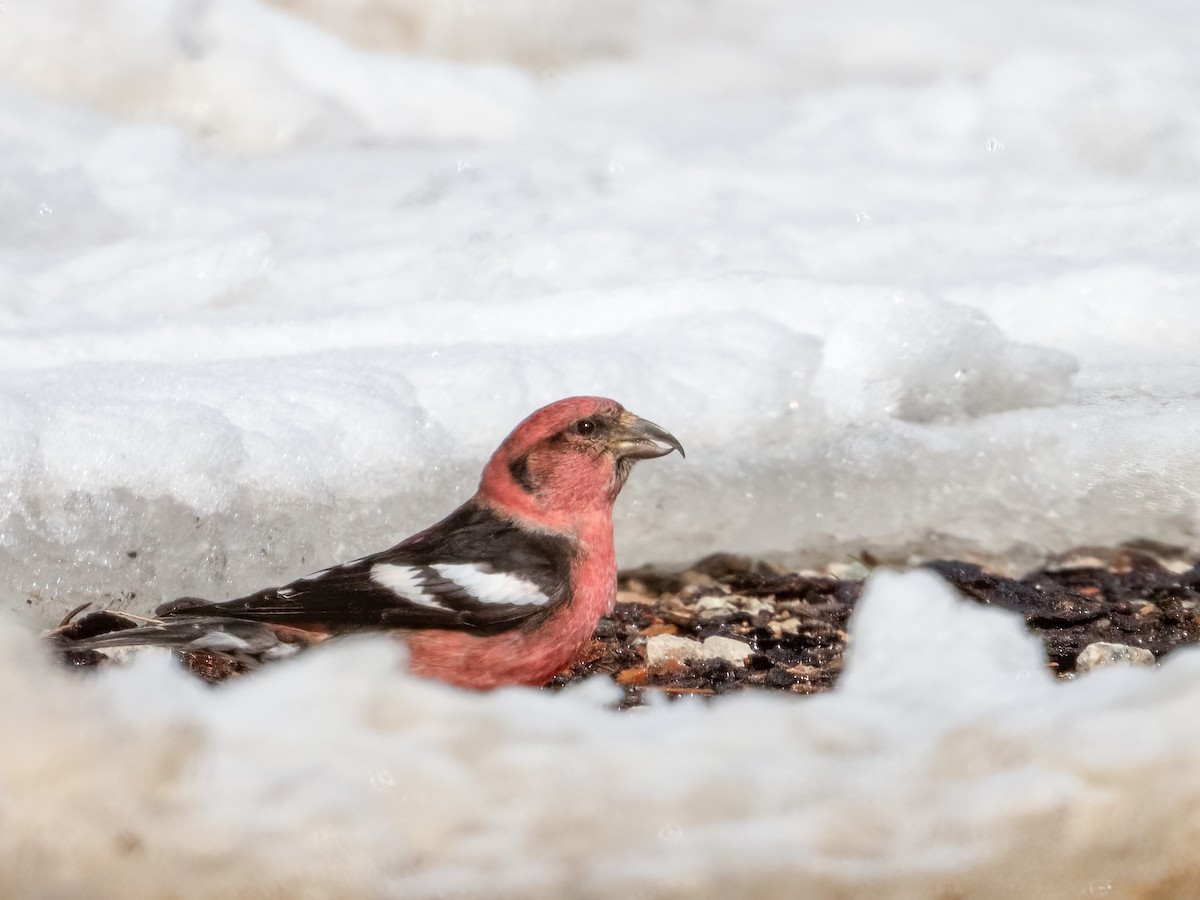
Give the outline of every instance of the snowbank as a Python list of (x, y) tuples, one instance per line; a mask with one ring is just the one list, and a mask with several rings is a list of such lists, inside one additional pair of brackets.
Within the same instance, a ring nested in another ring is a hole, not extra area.
[(472, 896), (793, 896), (801, 883), (806, 897), (928, 897), (948, 888), (973, 897), (1190, 895), (1200, 888), (1194, 848), (1200, 833), (1200, 780), (1195, 763), (1200, 652), (1180, 650), (1158, 670), (1102, 670), (1066, 685), (1052, 679), (1038, 645), (1009, 614), (963, 603), (932, 574), (876, 574), (852, 624), (852, 653), (838, 689), (820, 697), (737, 695), (706, 703), (693, 699), (626, 714), (604, 709), (616, 688), (600, 680), (559, 696), (520, 688), (476, 696), (406, 676), (396, 647), (382, 639), (324, 648), (217, 689), (205, 688), (162, 657), (82, 678), (54, 669), (35, 651), (29, 634), (10, 622), (0, 630), (0, 708), (7, 740), (0, 747), (0, 889), (8, 896), (160, 897), (184, 887), (191, 897)]

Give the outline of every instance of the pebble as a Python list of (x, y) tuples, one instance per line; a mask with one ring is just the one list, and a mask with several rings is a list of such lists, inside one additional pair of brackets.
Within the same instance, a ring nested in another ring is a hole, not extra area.
[(733, 638), (718, 636), (710, 636), (703, 641), (703, 647), (706, 658), (715, 659), (724, 659), (738, 666), (744, 665), (747, 657), (753, 652), (751, 647), (745, 642)]
[(701, 620), (707, 620), (720, 616), (743, 612), (753, 615), (763, 611), (773, 612), (774, 608), (773, 598), (765, 598), (751, 597), (735, 594), (720, 594), (701, 597), (694, 605)]
[(682, 573), (680, 577), (685, 588), (697, 588), (712, 589), (717, 587), (718, 583), (712, 576), (706, 573), (693, 570), (689, 570)]
[(813, 575), (820, 578), (823, 573), (840, 580), (864, 580), (871, 574), (873, 567), (866, 564), (860, 560), (854, 560), (849, 563), (832, 563), (828, 565), (826, 573), (815, 572)]
[(747, 643), (731, 638), (716, 636), (710, 637), (701, 642), (688, 638), (670, 634), (659, 634), (648, 638), (646, 644), (646, 656), (647, 666), (652, 669), (659, 668), (672, 664), (681, 664), (688, 660), (724, 659), (738, 666), (744, 665), (746, 659), (753, 651)]
[(683, 664), (686, 660), (703, 658), (704, 646), (699, 642), (688, 638), (670, 634), (659, 634), (648, 638), (646, 642), (646, 660), (649, 668), (660, 668), (673, 663)]
[(1138, 665), (1154, 665), (1156, 661), (1154, 654), (1146, 649), (1123, 644), (1103, 642), (1094, 642), (1085, 647), (1076, 660), (1075, 671), (1081, 674), (1096, 668), (1115, 664)]
[(728, 596), (705, 596), (697, 601), (695, 605), (700, 620), (710, 619), (720, 615), (731, 614), (737, 610)]
[(796, 618), (788, 618), (781, 621), (771, 621), (768, 626), (772, 633), (777, 637), (784, 635), (796, 636), (800, 633), (802, 626), (802, 622)]

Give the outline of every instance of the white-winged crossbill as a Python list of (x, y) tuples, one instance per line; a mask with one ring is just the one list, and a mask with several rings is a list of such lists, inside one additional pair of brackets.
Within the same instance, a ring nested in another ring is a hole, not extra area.
[(114, 646), (154, 645), (213, 654), (248, 666), (331, 636), (368, 631), (393, 631), (406, 643), (412, 672), (478, 690), (506, 684), (541, 685), (571, 662), (615, 601), (617, 572), (613, 540), (612, 507), (636, 460), (663, 456), (683, 447), (673, 435), (602, 397), (575, 397), (558, 401), (531, 414), (506, 438), (485, 466), (477, 493), (442, 521), (385, 551), (317, 572), (283, 586), (222, 603), (185, 599), (162, 605), (150, 623), (107, 612), (67, 621), (54, 635), (58, 647), (75, 660)]

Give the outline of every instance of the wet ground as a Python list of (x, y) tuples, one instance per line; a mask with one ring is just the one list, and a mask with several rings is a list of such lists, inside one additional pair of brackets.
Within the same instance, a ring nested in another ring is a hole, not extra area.
[[(625, 690), (624, 705), (639, 705), (648, 690), (676, 694), (719, 694), (750, 688), (784, 690), (804, 694), (828, 690), (837, 681), (848, 639), (846, 624), (862, 591), (861, 578), (787, 572), (743, 557), (719, 554), (675, 573), (649, 568), (622, 572), (617, 607), (600, 624), (594, 638), (577, 663), (550, 686), (562, 686), (597, 673), (611, 675)], [(1079, 556), (1019, 578), (1002, 577), (965, 562), (942, 561), (927, 563), (970, 600), (1018, 612), (1044, 643), (1048, 666), (1064, 678), (1073, 676), (1079, 654), (1090, 644), (1101, 642), (1144, 648), (1159, 659), (1181, 645), (1200, 641), (1200, 566), (1167, 562), (1147, 552), (1125, 548), (1090, 556)], [(714, 637), (732, 639), (745, 645), (709, 640)], [(870, 561), (854, 566), (864, 574)]]
[[(720, 553), (677, 572), (650, 567), (622, 572), (615, 611), (603, 619), (574, 666), (551, 681), (552, 690), (593, 675), (610, 675), (624, 690), (623, 706), (641, 705), (647, 693), (714, 695), (751, 688), (807, 694), (831, 689), (840, 674), (849, 638), (847, 626), (873, 562), (867, 557), (832, 574), (789, 572), (746, 557)], [(1018, 613), (1046, 647), (1046, 664), (1061, 677), (1070, 678), (1082, 664), (1080, 654), (1093, 643), (1120, 647), (1093, 647), (1089, 654), (1141, 655), (1141, 662), (1154, 662), (1182, 645), (1200, 641), (1200, 565), (1129, 547), (1071, 557), (1021, 578), (1004, 577), (962, 561), (937, 561), (924, 564), (950, 582), (968, 601), (993, 605)], [(58, 650), (67, 664), (86, 668), (108, 661), (99, 651), (73, 649), (69, 641), (134, 627), (146, 621), (101, 611), (71, 619), (57, 634), (68, 642)], [(218, 682), (265, 663), (261, 660), (239, 661), (219, 652), (190, 651), (180, 654), (183, 665), (208, 682)]]

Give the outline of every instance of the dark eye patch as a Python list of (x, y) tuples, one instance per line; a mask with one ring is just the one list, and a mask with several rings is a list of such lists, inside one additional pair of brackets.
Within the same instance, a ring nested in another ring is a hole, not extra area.
[(521, 455), (509, 463), (509, 470), (515, 482), (527, 493), (535, 493), (536, 485), (529, 470), (529, 462), (528, 455)]

